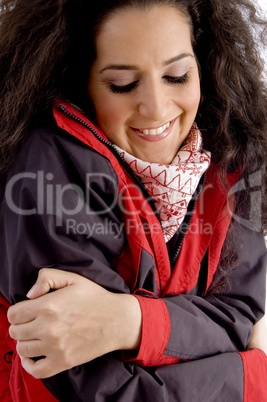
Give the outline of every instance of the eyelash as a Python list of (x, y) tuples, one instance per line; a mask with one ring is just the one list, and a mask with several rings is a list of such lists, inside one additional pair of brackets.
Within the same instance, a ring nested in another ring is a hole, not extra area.
[(129, 93), (130, 92), (137, 86), (138, 82), (139, 81), (135, 81), (131, 83), (123, 86), (118, 86), (114, 84), (110, 83), (109, 85), (109, 89), (114, 93), (117, 94)]
[(189, 78), (187, 73), (182, 76), (178, 77), (168, 76), (164, 76), (165, 79), (168, 83), (173, 84), (186, 84), (188, 82)]
[[(123, 86), (118, 86), (114, 84), (110, 83), (109, 84), (109, 88), (112, 93), (118, 94), (122, 94), (129, 93), (137, 86), (138, 82), (139, 81), (135, 81), (131, 83)], [(178, 77), (166, 76), (162, 77), (170, 84), (185, 84), (187, 83), (189, 78), (187, 73), (182, 76)]]

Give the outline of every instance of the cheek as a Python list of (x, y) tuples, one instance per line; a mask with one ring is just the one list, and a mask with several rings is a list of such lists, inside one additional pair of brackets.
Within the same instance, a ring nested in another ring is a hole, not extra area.
[(102, 91), (98, 91), (94, 93), (93, 93), (91, 97), (94, 107), (96, 116), (99, 124), (103, 125), (105, 121), (105, 120), (109, 120), (114, 110), (114, 108), (111, 101), (110, 101), (108, 96), (107, 96), (103, 93), (100, 92)]
[(95, 84), (96, 80), (92, 79), (93, 83), (92, 85), (88, 84), (88, 95), (93, 105), (95, 114), (98, 124), (103, 130), (110, 125), (111, 116), (113, 115), (114, 111), (114, 105), (112, 102), (111, 96), (107, 93), (106, 89), (99, 85)]
[(101, 95), (100, 97), (99, 95), (93, 99), (93, 103), (95, 108), (95, 112), (98, 123), (107, 136), (112, 135), (120, 130), (124, 124), (127, 117), (125, 109), (125, 102), (123, 102), (113, 94), (107, 93)]
[(191, 113), (196, 113), (199, 106), (201, 96), (200, 87), (200, 86), (197, 82), (196, 84), (189, 87), (187, 92), (184, 96), (184, 111), (185, 109), (188, 113), (193, 112)]

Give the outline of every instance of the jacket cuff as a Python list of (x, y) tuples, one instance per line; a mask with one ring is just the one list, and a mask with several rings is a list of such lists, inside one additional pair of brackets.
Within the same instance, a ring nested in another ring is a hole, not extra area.
[(141, 341), (138, 353), (135, 357), (129, 357), (129, 354), (123, 356), (123, 360), (145, 366), (151, 366), (176, 363), (179, 359), (168, 356), (164, 356), (163, 354), (167, 346), (171, 327), (171, 323), (169, 313), (166, 305), (164, 301), (160, 299), (149, 298), (137, 295), (134, 295), (139, 301), (142, 313), (142, 330)]
[(256, 348), (245, 352), (239, 352), (242, 358), (244, 371), (244, 402), (259, 401), (267, 401), (267, 389), (266, 385), (267, 381), (267, 357), (265, 353), (261, 350)]

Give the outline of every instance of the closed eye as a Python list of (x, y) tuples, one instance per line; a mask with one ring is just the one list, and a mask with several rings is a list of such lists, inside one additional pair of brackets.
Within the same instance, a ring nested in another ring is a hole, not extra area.
[[(112, 83), (109, 83), (108, 86), (111, 92), (117, 94), (121, 94), (130, 93), (132, 90), (136, 88), (139, 82), (140, 81), (136, 80), (126, 85), (120, 86), (116, 85)], [(170, 84), (183, 84), (187, 83), (189, 78), (187, 73), (182, 76), (178, 77), (165, 75), (163, 78)]]
[(137, 80), (126, 85), (120, 86), (114, 85), (116, 84), (109, 83), (108, 85), (111, 92), (118, 94), (128, 93), (130, 92), (137, 86), (138, 82)]
[(173, 84), (185, 84), (187, 83), (189, 78), (187, 73), (182, 76), (178, 77), (164, 75), (166, 76), (163, 77), (168, 83)]

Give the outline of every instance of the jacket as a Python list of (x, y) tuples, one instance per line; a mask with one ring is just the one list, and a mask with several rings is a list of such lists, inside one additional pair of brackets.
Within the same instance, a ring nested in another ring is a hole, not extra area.
[[(157, 212), (145, 189), (132, 170), (121, 158), (102, 132), (82, 115), (66, 103), (58, 101), (53, 109), (57, 125), (35, 129), (27, 138), (10, 173), (5, 196), (1, 206), (0, 237), (1, 259), (0, 283), (1, 301), (1, 374), (0, 393), (3, 401), (115, 401), (180, 401), (184, 402), (267, 401), (267, 357), (260, 349), (246, 350), (253, 325), (264, 314), (265, 294), (266, 250), (262, 235), (238, 223), (232, 223), (234, 230), (232, 240), (239, 255), (239, 262), (228, 269), (230, 288), (221, 294), (211, 290), (222, 279), (218, 267), (231, 220), (232, 200), (228, 198), (219, 178), (220, 168), (213, 163), (202, 180), (191, 201), (184, 221), (174, 238), (166, 246)], [(129, 352), (113, 352), (85, 364), (44, 380), (36, 380), (23, 370), (13, 340), (9, 337), (6, 311), (9, 305), (25, 299), (26, 293), (36, 280), (38, 272), (41, 267), (50, 267), (79, 273), (114, 292), (131, 293), (138, 298), (142, 312), (142, 335), (140, 347), (135, 355)], [(238, 181), (238, 173), (228, 174), (228, 181), (232, 187)]]

